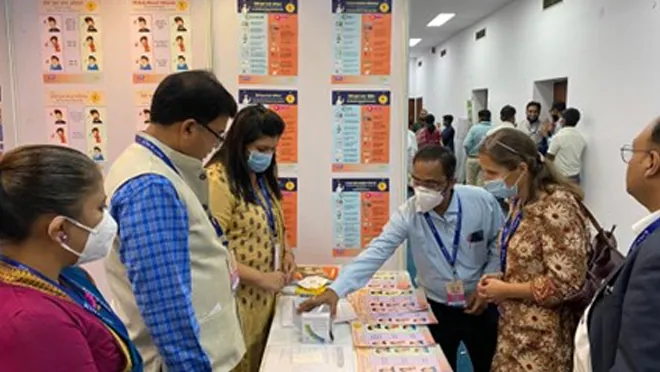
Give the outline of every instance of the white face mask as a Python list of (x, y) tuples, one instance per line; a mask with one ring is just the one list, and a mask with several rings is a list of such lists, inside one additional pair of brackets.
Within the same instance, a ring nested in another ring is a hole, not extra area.
[(444, 193), (440, 191), (431, 190), (427, 188), (423, 187), (414, 187), (415, 197), (415, 201), (416, 211), (420, 213), (424, 213), (428, 212), (436, 207), (441, 204), (444, 198)]
[(114, 219), (107, 210), (104, 210), (104, 214), (102, 219), (96, 227), (92, 229), (70, 218), (65, 218), (70, 222), (76, 226), (90, 233), (89, 234), (82, 252), (77, 252), (64, 242), (60, 242), (62, 247), (69, 252), (79, 257), (75, 265), (82, 265), (91, 262), (103, 259), (108, 256), (112, 247), (118, 231), (118, 225)]

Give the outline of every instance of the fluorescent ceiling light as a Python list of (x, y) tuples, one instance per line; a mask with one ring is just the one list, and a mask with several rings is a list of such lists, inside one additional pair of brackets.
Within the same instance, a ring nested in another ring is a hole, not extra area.
[(409, 45), (410, 47), (414, 47), (416, 45), (423, 40), (419, 38), (411, 38), (409, 41)]
[(436, 17), (427, 24), (427, 27), (440, 27), (446, 23), (453, 18), (457, 14), (453, 13), (439, 13)]

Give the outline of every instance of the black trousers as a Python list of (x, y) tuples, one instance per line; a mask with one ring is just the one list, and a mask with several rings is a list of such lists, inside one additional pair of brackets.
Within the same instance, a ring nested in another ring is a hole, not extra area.
[(439, 323), (429, 327), (434, 339), (441, 347), (453, 370), (457, 371), (457, 353), (460, 342), (463, 341), (469, 353), (475, 372), (489, 372), (496, 348), (498, 313), (496, 307), (491, 305), (481, 314), (476, 316), (465, 314), (463, 309), (452, 307), (429, 300), (433, 312)]

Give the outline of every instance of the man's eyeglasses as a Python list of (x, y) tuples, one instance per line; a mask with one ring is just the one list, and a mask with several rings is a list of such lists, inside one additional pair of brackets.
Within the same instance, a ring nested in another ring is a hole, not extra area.
[(621, 158), (624, 163), (629, 163), (635, 153), (649, 153), (653, 150), (645, 149), (636, 149), (631, 145), (625, 145), (620, 148), (620, 154)]
[(207, 126), (202, 124), (201, 124), (197, 123), (214, 136), (219, 144), (223, 142), (224, 142), (225, 132), (223, 131), (219, 133), (216, 132)]

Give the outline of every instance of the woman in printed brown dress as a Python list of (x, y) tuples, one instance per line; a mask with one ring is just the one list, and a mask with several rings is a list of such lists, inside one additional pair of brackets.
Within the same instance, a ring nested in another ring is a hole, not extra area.
[(274, 312), (276, 295), (289, 280), (296, 267), (293, 256), (286, 244), (280, 190), (278, 186), (275, 152), (279, 139), (284, 131), (285, 125), (279, 115), (263, 106), (247, 106), (238, 113), (227, 134), (227, 138), (218, 152), (211, 159), (208, 167), (210, 180), (210, 210), (220, 223), (228, 240), (229, 246), (237, 260), (241, 284), (237, 292), (238, 310), (247, 351), (245, 356), (233, 372), (258, 372)]
[(589, 243), (588, 224), (581, 210), (582, 192), (577, 185), (558, 175), (550, 161), (546, 161), (537, 151), (535, 144), (526, 134), (514, 129), (503, 129), (486, 138), (480, 152), (479, 159), (487, 182), (484, 187), (499, 198), (508, 199), (511, 204), (511, 212), (501, 232), (499, 241), (503, 275), (483, 278), (478, 286), (479, 294), (498, 305), (500, 312), (497, 347), (492, 370), (498, 372), (536, 371), (559, 372), (570, 372), (572, 367), (573, 337), (579, 316), (567, 306), (567, 300), (579, 290), (586, 278)]

